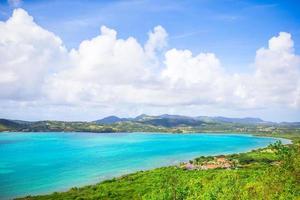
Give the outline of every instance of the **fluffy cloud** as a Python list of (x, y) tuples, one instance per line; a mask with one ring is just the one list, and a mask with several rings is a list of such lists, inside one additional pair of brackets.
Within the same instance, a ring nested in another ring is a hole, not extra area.
[(256, 52), (255, 63), (254, 62), (255, 69), (255, 73), (245, 76), (239, 76), (239, 88), (237, 88), (237, 92), (239, 92), (239, 96), (252, 104), (252, 106), (272, 106), (269, 104), (299, 107), (300, 69), (300, 57), (294, 53), (293, 45), (293, 41), (289, 33), (282, 32), (276, 37), (272, 37), (269, 41), (268, 48), (261, 48)]
[(32, 17), (27, 14), (27, 12), (21, 9), (16, 9), (13, 13), (12, 17), (5, 22), (0, 22), (0, 68), (1, 72), (0, 77), (0, 91), (1, 89), (0, 98), (16, 99), (20, 98), (21, 99), (35, 98), (40, 93), (40, 89), (46, 77), (59, 70), (59, 68), (64, 66), (65, 62), (65, 57), (67, 52), (60, 39), (52, 33), (35, 24)]
[(269, 40), (269, 47), (266, 49), (262, 48), (257, 51), (255, 61), (256, 71), (254, 76), (254, 80), (258, 85), (259, 90), (257, 90), (256, 96), (261, 95), (263, 99), (264, 103), (272, 102), (280, 104), (286, 104), (290, 105), (295, 106), (299, 105), (299, 95), (300, 81), (300, 57), (294, 54), (293, 41), (290, 34), (283, 32), (281, 32), (278, 37), (274, 37)]
[[(147, 54), (160, 47), (156, 42), (161, 41), (161, 34), (166, 31), (161, 27), (155, 27), (154, 32), (150, 34), (150, 37), (144, 49), (134, 38), (130, 37), (125, 40), (117, 38), (117, 32), (102, 25), (100, 35), (90, 40), (83, 41), (77, 50), (73, 49), (70, 53), (70, 58), (71, 68), (64, 70), (48, 79), (48, 83), (45, 88), (50, 98), (56, 101), (63, 99), (70, 102), (82, 100), (96, 102), (109, 102), (126, 100), (127, 95), (134, 91), (136, 98), (136, 89), (150, 83), (154, 78), (151, 70), (153, 54)], [(130, 97), (128, 100), (132, 100)]]
[(168, 35), (164, 28), (160, 26), (156, 26), (153, 31), (148, 33), (149, 38), (145, 45), (145, 50), (146, 54), (152, 58), (155, 58), (155, 55), (157, 51), (161, 50), (165, 47), (167, 46), (167, 37)]
[(214, 84), (210, 81), (218, 79), (222, 77), (222, 71), (221, 67), (220, 62), (216, 56), (212, 53), (202, 53), (194, 57), (192, 56), (192, 52), (188, 50), (181, 50), (173, 49), (166, 52), (165, 57), (165, 62), (166, 68), (163, 70), (162, 75), (164, 78), (168, 78), (172, 83), (181, 82), (185, 83), (187, 85), (191, 85), (196, 84), (209, 86), (210, 84)]
[[(161, 76), (169, 86), (169, 90), (173, 90), (173, 98), (178, 102), (181, 96), (181, 101), (185, 104), (194, 104), (198, 105), (215, 103), (221, 103), (226, 101), (226, 95), (230, 92), (228, 87), (230, 83), (228, 81), (230, 77), (226, 74), (224, 70), (221, 66), (219, 59), (212, 53), (200, 53), (199, 55), (193, 56), (191, 51), (187, 50), (182, 50), (172, 49), (166, 52), (164, 61), (165, 67), (161, 73)], [(185, 94), (183, 97), (177, 93)]]
[(180, 108), (187, 106), (206, 106), (235, 109), (244, 108), (269, 108), (278, 106), (300, 108), (300, 57), (294, 53), (293, 41), (289, 33), (282, 32), (277, 36), (270, 39), (267, 48), (261, 48), (257, 51), (254, 63), (255, 69), (252, 73), (242, 74), (230, 74), (222, 66), (221, 62), (214, 53), (201, 53), (194, 56), (190, 50), (171, 49), (164, 51), (167, 46), (167, 33), (161, 25), (156, 27), (148, 33), (149, 38), (145, 44), (140, 44), (135, 38), (119, 39), (115, 30), (102, 26), (99, 35), (89, 40), (82, 41), (77, 49), (67, 50), (59, 37), (37, 25), (29, 15), (23, 9), (16, 9), (11, 18), (4, 22), (0, 22), (0, 96), (1, 104), (6, 101), (12, 101), (37, 105), (57, 106), (59, 104), (83, 107), (92, 109), (98, 106), (106, 107), (108, 110), (141, 108), (145, 106), (149, 110), (153, 109), (158, 110), (163, 107)]

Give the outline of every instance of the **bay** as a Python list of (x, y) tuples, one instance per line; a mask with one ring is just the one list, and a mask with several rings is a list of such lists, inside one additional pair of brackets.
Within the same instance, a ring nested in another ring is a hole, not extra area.
[[(176, 164), (203, 155), (217, 155), (243, 152), (262, 147), (274, 142), (279, 139), (264, 137), (259, 137), (242, 134), (207, 134), (203, 133), (189, 134), (149, 133), (71, 133), (52, 132), (30, 133), (10, 132), (0, 134), (0, 199), (8, 199), (28, 195), (45, 194), (57, 191), (64, 191), (72, 187), (79, 187), (140, 170), (144, 170), (164, 166)], [(287, 143), (289, 141), (282, 139), (283, 143)]]

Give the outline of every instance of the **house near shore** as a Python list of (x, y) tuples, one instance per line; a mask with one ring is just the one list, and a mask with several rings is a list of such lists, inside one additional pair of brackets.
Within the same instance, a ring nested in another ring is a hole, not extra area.
[(205, 161), (199, 164), (193, 163), (194, 162), (185, 163), (182, 167), (187, 170), (201, 170), (218, 169), (218, 168), (227, 169), (231, 168), (234, 166), (232, 161), (228, 160), (225, 156), (222, 156), (218, 157), (214, 157), (214, 159), (210, 161)]

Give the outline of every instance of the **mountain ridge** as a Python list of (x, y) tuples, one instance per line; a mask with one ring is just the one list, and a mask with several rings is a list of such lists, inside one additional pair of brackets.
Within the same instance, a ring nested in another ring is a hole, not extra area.
[(198, 121), (209, 122), (238, 123), (252, 124), (253, 123), (274, 123), (276, 122), (271, 122), (265, 121), (259, 118), (251, 117), (238, 118), (234, 118), (219, 116), (209, 117), (211, 116), (198, 116), (194, 117), (181, 115), (172, 115), (168, 114), (156, 115), (152, 115), (142, 114), (132, 118), (121, 118), (117, 116), (112, 115), (112, 116), (105, 117), (101, 119), (93, 121), (93, 122), (106, 124), (110, 124), (123, 121), (136, 121), (157, 120), (167, 119), (178, 120), (191, 120)]
[(279, 131), (285, 130), (300, 129), (300, 122), (284, 122), (278, 123), (265, 121), (259, 118), (248, 117), (244, 118), (215, 117), (203, 116), (199, 116), (193, 117), (181, 115), (172, 115), (166, 114), (154, 116), (143, 114), (132, 118), (121, 118), (117, 116), (110, 116), (94, 121), (56, 121), (52, 120), (34, 121), (15, 120), (5, 119), (0, 119), (0, 132), (7, 131), (30, 132), (97, 132), (101, 133), (120, 132), (175, 132), (179, 133), (190, 132), (246, 132), (250, 133), (263, 132), (268, 132), (276, 130)]

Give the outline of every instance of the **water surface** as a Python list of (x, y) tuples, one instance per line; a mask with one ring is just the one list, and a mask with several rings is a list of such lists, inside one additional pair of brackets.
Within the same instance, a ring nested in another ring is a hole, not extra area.
[(107, 134), (87, 133), (0, 133), (0, 199), (5, 199), (32, 194), (42, 194), (57, 191), (63, 191), (75, 186), (81, 186), (97, 182), (105, 179), (140, 170), (175, 164), (202, 155), (213, 155), (243, 152), (253, 149), (266, 146), (276, 141), (274, 138), (265, 138), (246, 135), (210, 134), (180, 134), (146, 133), (111, 133)]

